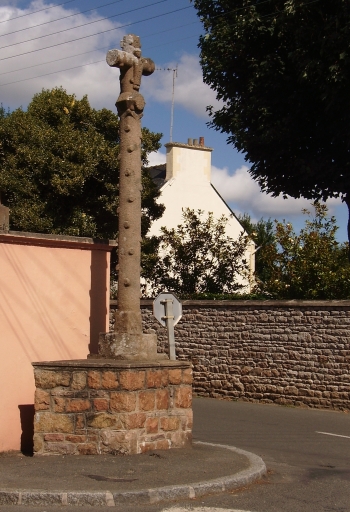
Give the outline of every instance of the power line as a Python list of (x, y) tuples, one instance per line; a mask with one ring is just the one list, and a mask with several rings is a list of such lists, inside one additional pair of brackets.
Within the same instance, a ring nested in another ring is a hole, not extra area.
[(5, 20), (0, 21), (0, 23), (3, 23), (18, 19), (24, 17), (40, 12), (49, 10), (54, 8), (57, 7), (71, 3), (77, 0), (68, 0), (60, 4), (56, 4), (56, 5), (50, 7), (46, 7), (42, 9), (28, 13)]
[(13, 31), (5, 33), (6, 34), (0, 34), (0, 38), (8, 35), (16, 34), (16, 33), (28, 30), (59, 21), (76, 16), (95, 10), (97, 8), (101, 9), (102, 8), (113, 4), (121, 2), (125, 0), (113, 0), (115, 1), (109, 3), (97, 6), (93, 8), (92, 8), (65, 16), (41, 23)]
[[(198, 22), (192, 22), (190, 23), (184, 24), (170, 28), (165, 30), (150, 34), (147, 34), (142, 37), (143, 40), (147, 38), (155, 36), (164, 33), (168, 33), (171, 31), (177, 30), (190, 25), (196, 24)], [(40, 64), (35, 64), (28, 66), (23, 67), (10, 71), (0, 72), (0, 76), (9, 74), (37, 67), (52, 63), (52, 60), (48, 61), (38, 63)], [(106, 47), (102, 47), (87, 51), (65, 57), (60, 58), (55, 60), (55, 62), (66, 60), (79, 56), (84, 55), (95, 52), (105, 50), (109, 48), (109, 46), (104, 46)], [(175, 40), (169, 43), (165, 43), (162, 45), (172, 44), (172, 43), (188, 39), (197, 36), (189, 36), (189, 37)], [(160, 46), (159, 45), (148, 48), (150, 49), (157, 48)]]
[(91, 63), (72, 67), (57, 71), (55, 71), (36, 76), (37, 77), (26, 78), (11, 82), (6, 83), (4, 84), (0, 84), (0, 87), (14, 84), (19, 83), (30, 80), (34, 80), (34, 79), (43, 77), (67, 71), (76, 69), (90, 65), (99, 63), (104, 62), (106, 61), (102, 60), (98, 60), (100, 61), (95, 61)]
[[(106, 61), (104, 60), (99, 60), (89, 63), (76, 66), (47, 73), (35, 76), (35, 77), (26, 78), (6, 83), (0, 84), (0, 88), (1, 87), (14, 84), (32, 80), (39, 78), (72, 70), (77, 69), (91, 65), (101, 63)], [(166, 45), (192, 38), (197, 36), (193, 35), (185, 38), (178, 39), (167, 43), (162, 44), (162, 46), (166, 46)], [(157, 71), (164, 70), (170, 71), (174, 71), (173, 69), (167, 68), (156, 68)], [(161, 45), (157, 45), (152, 47), (149, 47), (147, 51), (154, 48), (158, 48)], [(63, 60), (62, 58), (58, 60)]]
[(165, 13), (147, 18), (137, 21), (115, 27), (86, 36), (84, 36), (67, 41), (61, 43), (57, 43), (53, 45), (50, 45), (40, 49), (32, 50), (11, 56), (1, 58), (0, 61), (6, 60), (21, 56), (26, 55), (37, 52), (56, 47), (73, 42), (95, 36), (101, 34), (116, 30), (141, 23), (158, 18), (181, 11), (186, 10), (193, 6), (188, 6)]
[(3, 49), (19, 45), (27, 42), (31, 42), (40, 39), (65, 32), (97, 23), (103, 21), (117, 17), (125, 14), (129, 14), (137, 10), (137, 11), (162, 3), (169, 1), (170, 0), (157, 0), (156, 2), (149, 4), (145, 6), (120, 13), (115, 14), (108, 17), (104, 17), (97, 20), (92, 21), (79, 25), (58, 31), (48, 34), (32, 38), (25, 40), (0, 47), (0, 49)]

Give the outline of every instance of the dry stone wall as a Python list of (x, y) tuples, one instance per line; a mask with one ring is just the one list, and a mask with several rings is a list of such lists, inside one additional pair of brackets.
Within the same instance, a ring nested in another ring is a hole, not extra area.
[[(236, 301), (232, 302), (212, 301), (183, 301), (183, 318), (175, 328), (177, 358), (193, 361), (193, 390), (197, 395), (287, 405), (350, 410), (350, 301)], [(157, 332), (159, 351), (166, 351), (166, 330), (152, 317), (152, 301), (142, 301), (144, 332)], [(113, 301), (111, 305), (111, 313), (117, 304)], [(111, 329), (114, 315), (111, 314)]]

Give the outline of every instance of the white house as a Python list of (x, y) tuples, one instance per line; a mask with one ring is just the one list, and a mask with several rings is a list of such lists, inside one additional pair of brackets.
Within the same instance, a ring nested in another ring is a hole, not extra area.
[[(211, 153), (213, 149), (204, 145), (204, 137), (198, 139), (188, 139), (188, 143), (173, 142), (165, 144), (166, 150), (166, 164), (153, 166), (149, 169), (152, 179), (160, 189), (161, 195), (158, 201), (165, 205), (166, 209), (162, 217), (152, 223), (149, 235), (159, 235), (161, 227), (173, 228), (182, 223), (182, 208), (188, 208), (213, 213), (216, 219), (224, 215), (229, 219), (226, 227), (227, 235), (234, 239), (244, 230), (238, 219), (211, 183)], [(250, 275), (252, 280), (255, 268), (255, 245), (252, 241), (248, 247), (246, 256), (250, 267)]]

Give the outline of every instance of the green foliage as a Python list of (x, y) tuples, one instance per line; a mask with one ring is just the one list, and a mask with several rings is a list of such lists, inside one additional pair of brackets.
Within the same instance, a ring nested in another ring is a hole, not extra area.
[(206, 33), (200, 38), (201, 62), (205, 82), (217, 92), (218, 99), (223, 101), (223, 107), (216, 111), (211, 107), (212, 124), (217, 130), (227, 133), (229, 142), (246, 154), (246, 160), (251, 163), (250, 173), (263, 189), (275, 196), (282, 194), (314, 200), (340, 196), (350, 206), (349, 174), (350, 170), (350, 50), (350, 4), (348, 0), (275, 0), (271, 1), (247, 0), (193, 0)]
[(261, 281), (265, 281), (269, 279), (269, 267), (268, 262), (265, 261), (266, 249), (271, 245), (275, 246), (276, 245), (274, 229), (274, 224), (271, 219), (265, 220), (262, 217), (257, 223), (253, 223), (249, 214), (245, 213), (243, 215), (239, 215), (238, 219), (250, 237), (254, 242), (256, 247), (255, 258), (255, 277)]
[[(35, 94), (26, 111), (18, 109), (6, 115), (0, 115), (0, 189), (3, 203), (10, 207), (10, 227), (16, 230), (114, 239), (117, 235), (119, 128), (118, 116), (107, 109), (96, 110), (91, 107), (85, 95), (80, 101), (60, 87)], [(142, 202), (143, 214), (142, 229), (145, 236), (152, 220), (160, 217), (164, 208), (154, 201), (159, 194), (146, 170), (143, 174), (143, 193)], [(158, 150), (161, 134), (155, 134), (144, 128), (143, 133), (142, 153), (143, 163), (147, 163), (148, 152)]]
[(162, 228), (162, 233), (160, 237), (160, 258), (153, 268), (153, 274), (148, 284), (152, 286), (153, 295), (165, 289), (176, 292), (181, 297), (186, 297), (200, 293), (219, 294), (236, 292), (242, 288), (241, 278), (249, 276), (245, 255), (248, 238), (242, 234), (235, 240), (227, 236), (225, 230), (228, 219), (224, 216), (216, 220), (211, 212), (205, 219), (204, 212), (200, 210), (196, 211), (187, 208), (183, 210), (183, 223), (172, 229)]
[[(350, 265), (347, 259), (347, 244), (338, 244), (335, 238), (337, 228), (334, 217), (327, 217), (327, 207), (318, 203), (314, 203), (315, 213), (314, 217), (306, 220), (304, 227), (298, 236), (290, 223), (275, 221), (275, 236), (276, 244), (270, 244), (264, 248), (264, 261), (268, 268), (269, 279), (258, 284), (257, 291), (268, 297), (279, 299), (350, 299)], [(303, 214), (310, 216), (310, 212), (304, 209)]]

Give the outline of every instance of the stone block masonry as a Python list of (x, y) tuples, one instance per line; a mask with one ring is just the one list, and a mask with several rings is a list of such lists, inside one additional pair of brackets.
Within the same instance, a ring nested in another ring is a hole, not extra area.
[(35, 399), (34, 442), (34, 454), (40, 455), (55, 454), (135, 454), (157, 449), (180, 448), (191, 445), (192, 425), (192, 373), (191, 364), (186, 361), (137, 362), (108, 360), (90, 360), (83, 360), (33, 363), (36, 387)]
[[(183, 317), (175, 328), (176, 353), (178, 358), (193, 361), (193, 390), (197, 395), (238, 400), (327, 409), (350, 410), (350, 301), (183, 301)], [(158, 351), (166, 351), (166, 331), (152, 316), (152, 301), (141, 301), (144, 332), (156, 332), (158, 339)]]

